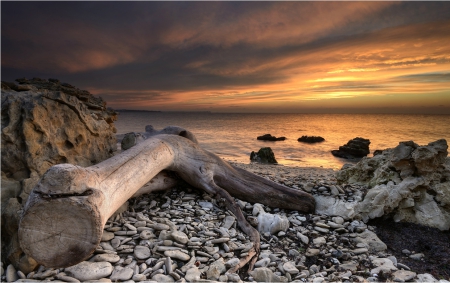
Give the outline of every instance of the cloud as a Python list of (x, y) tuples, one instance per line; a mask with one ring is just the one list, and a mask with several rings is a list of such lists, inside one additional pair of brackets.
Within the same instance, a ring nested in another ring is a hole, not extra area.
[(26, 76), (56, 77), (88, 90), (105, 98), (111, 106), (121, 108), (146, 108), (173, 109), (177, 107), (231, 109), (278, 106), (307, 107), (317, 101), (336, 103), (360, 97), (382, 97), (391, 94), (421, 94), (440, 93), (450, 89), (448, 77), (450, 70), (450, 3), (440, 2), (381, 2), (111, 2), (2, 2), (2, 77), (11, 78)]

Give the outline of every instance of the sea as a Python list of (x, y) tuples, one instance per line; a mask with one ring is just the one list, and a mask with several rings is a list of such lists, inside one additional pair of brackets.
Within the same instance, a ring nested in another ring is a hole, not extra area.
[[(145, 125), (151, 125), (158, 130), (168, 126), (180, 126), (194, 133), (202, 147), (228, 161), (244, 163), (250, 163), (250, 153), (264, 147), (271, 147), (280, 166), (318, 167), (340, 169), (345, 163), (356, 163), (356, 160), (349, 160), (336, 157), (331, 154), (332, 150), (337, 149), (355, 137), (362, 137), (370, 140), (370, 158), (375, 150), (380, 150), (397, 146), (402, 141), (413, 141), (421, 146), (440, 139), (445, 139), (450, 143), (450, 115), (368, 114), (276, 114), (189, 112), (126, 111), (119, 111), (118, 119), (115, 123), (117, 134), (125, 134), (131, 132), (145, 132)], [(310, 144), (298, 142), (298, 138), (305, 135), (310, 136), (321, 136), (326, 140), (319, 143)], [(285, 141), (261, 141), (256, 138), (265, 134), (270, 134), (277, 137), (285, 136)]]

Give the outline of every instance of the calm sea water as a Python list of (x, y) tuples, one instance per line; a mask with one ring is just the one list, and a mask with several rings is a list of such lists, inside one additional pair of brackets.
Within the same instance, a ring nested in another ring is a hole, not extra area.
[[(371, 157), (374, 150), (396, 147), (400, 141), (412, 140), (421, 145), (443, 138), (450, 142), (450, 115), (401, 115), (379, 114), (242, 114), (218, 113), (137, 112), (120, 112), (118, 119), (115, 123), (118, 135), (134, 131), (143, 132), (146, 125), (153, 125), (157, 130), (172, 125), (184, 127), (195, 134), (201, 146), (227, 160), (248, 163), (251, 151), (257, 151), (262, 147), (271, 147), (279, 164), (290, 166), (320, 167), (338, 169), (348, 161), (334, 156), (329, 152), (340, 147), (355, 137), (362, 137), (370, 140)], [(321, 136), (325, 138), (325, 142), (313, 144), (300, 143), (296, 140), (303, 135)], [(257, 136), (269, 133), (277, 137), (286, 136), (286, 141), (269, 142), (256, 140)]]

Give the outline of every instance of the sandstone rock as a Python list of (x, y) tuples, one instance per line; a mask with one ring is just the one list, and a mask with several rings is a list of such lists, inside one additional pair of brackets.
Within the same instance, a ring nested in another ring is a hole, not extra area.
[(360, 158), (366, 156), (370, 153), (369, 147), (370, 141), (367, 139), (357, 137), (351, 140), (345, 145), (339, 147), (339, 150), (332, 150), (331, 153), (335, 156), (343, 158), (348, 159)]
[(450, 184), (449, 180), (450, 174), (450, 159), (447, 155), (447, 142), (442, 139), (424, 146), (420, 146), (411, 141), (405, 142), (400, 142), (398, 146), (393, 149), (387, 149), (372, 158), (364, 158), (354, 166), (339, 171), (336, 176), (339, 183), (354, 183), (368, 186), (369, 190), (362, 201), (355, 206), (351, 206), (349, 210), (341, 208), (345, 203), (335, 204), (342, 201), (328, 198), (324, 200), (316, 197), (317, 204), (320, 212), (332, 215), (339, 215), (347, 217), (351, 215), (358, 215), (365, 221), (388, 214), (393, 215), (395, 221), (406, 221), (437, 228), (441, 230), (450, 230)]
[(254, 161), (262, 163), (271, 163), (273, 164), (278, 163), (272, 150), (270, 147), (264, 147), (266, 148), (261, 148), (256, 154), (253, 150), (251, 153), (250, 158), (251, 161)]
[(358, 234), (358, 236), (353, 240), (357, 243), (364, 243), (368, 248), (371, 253), (375, 253), (384, 251), (387, 249), (387, 245), (380, 240), (376, 234), (369, 230), (365, 230), (364, 232)]
[(115, 127), (113, 123), (118, 114), (106, 108), (103, 100), (93, 96), (88, 92), (60, 82), (56, 80), (44, 80), (35, 78), (31, 80), (22, 79), (18, 80), (19, 85), (2, 82), (1, 106), (2, 124), (1, 146), (2, 190), (2, 239), (11, 239), (7, 241), (2, 241), (2, 260), (9, 259), (16, 267), (26, 274), (32, 271), (37, 265), (35, 261), (22, 253), (17, 241), (16, 230), (7, 229), (6, 226), (17, 226), (18, 217), (4, 217), (3, 211), (9, 198), (18, 196), (22, 199), (21, 205), (25, 204), (31, 191), (38, 182), (40, 178), (51, 166), (61, 163), (70, 163), (83, 166), (89, 166), (111, 157), (116, 149)]

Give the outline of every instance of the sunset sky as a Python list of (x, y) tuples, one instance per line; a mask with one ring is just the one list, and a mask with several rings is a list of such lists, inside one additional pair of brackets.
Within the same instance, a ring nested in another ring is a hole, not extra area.
[(144, 2), (7, 2), (1, 1), (1, 79), (7, 81), (22, 77), (57, 78), (102, 97), (112, 107), (117, 109), (176, 110), (196, 110), (220, 112), (359, 113), (422, 113), (450, 114), (450, 2)]

